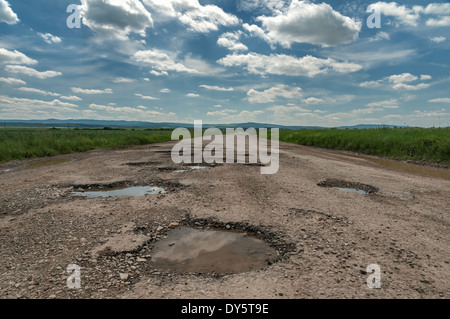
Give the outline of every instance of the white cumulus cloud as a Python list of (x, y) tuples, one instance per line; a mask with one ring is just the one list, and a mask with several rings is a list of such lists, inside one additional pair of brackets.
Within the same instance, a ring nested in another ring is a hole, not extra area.
[(38, 63), (37, 61), (28, 57), (24, 54), (16, 50), (12, 51), (2, 48), (0, 48), (0, 63), (3, 64), (17, 64), (34, 65)]
[(292, 43), (309, 43), (324, 46), (333, 46), (344, 43), (348, 43), (356, 40), (361, 29), (362, 24), (335, 11), (330, 5), (325, 3), (317, 4), (306, 1), (292, 0), (288, 9), (274, 16), (260, 16), (256, 20), (261, 22), (264, 33), (261, 32), (261, 28), (257, 27), (246, 26), (246, 29), (257, 36), (261, 36), (270, 43), (278, 43), (288, 49)]
[(85, 89), (74, 87), (71, 88), (71, 89), (74, 93), (90, 95), (101, 94), (113, 94), (113, 90), (108, 88), (103, 90), (95, 89)]
[(264, 103), (275, 102), (278, 97), (289, 99), (300, 99), (303, 95), (302, 89), (299, 87), (291, 87), (287, 85), (283, 85), (281, 84), (268, 89), (263, 91), (259, 91), (252, 89), (247, 92), (247, 96), (250, 103)]
[(41, 79), (45, 79), (54, 77), (62, 75), (62, 73), (61, 72), (53, 71), (45, 71), (41, 72), (31, 68), (19, 65), (8, 65), (4, 67), (6, 71), (11, 73), (27, 75), (28, 76), (37, 78)]
[(186, 25), (189, 30), (197, 32), (207, 33), (211, 31), (217, 31), (220, 26), (231, 26), (239, 24), (239, 19), (234, 15), (226, 13), (219, 7), (215, 5), (203, 5), (197, 0), (142, 0), (155, 14), (155, 16), (161, 15), (169, 18), (178, 19), (182, 24)]
[(314, 77), (320, 74), (326, 74), (332, 71), (340, 73), (349, 73), (358, 71), (362, 69), (362, 66), (358, 64), (347, 62), (338, 62), (335, 60), (330, 58), (326, 59), (317, 58), (309, 55), (301, 58), (282, 54), (262, 55), (255, 53), (251, 53), (247, 54), (238, 54), (228, 55), (220, 60), (219, 59), (218, 63), (228, 67), (237, 66), (244, 66), (250, 73), (263, 75), (267, 74), (271, 74), (293, 76), (301, 76)]
[(184, 72), (193, 74), (197, 74), (200, 72), (181, 63), (176, 61), (176, 56), (170, 56), (168, 53), (155, 49), (152, 50), (145, 50), (137, 51), (132, 57), (135, 61), (149, 66), (156, 70), (156, 73), (149, 72), (155, 75), (167, 75), (167, 71)]
[(139, 0), (81, 0), (81, 6), (80, 11), (83, 18), (83, 23), (100, 36), (104, 38), (116, 38), (122, 40), (127, 40), (130, 33), (135, 33), (145, 37), (146, 29), (153, 26), (153, 20), (150, 14)]
[(62, 42), (61, 38), (57, 36), (55, 36), (49, 33), (38, 33), (39, 36), (44, 39), (45, 42), (49, 44), (55, 43), (59, 43)]
[(14, 13), (9, 4), (8, 1), (4, 0), (0, 0), (0, 22), (4, 22), (11, 25), (15, 24), (19, 22), (18, 16)]

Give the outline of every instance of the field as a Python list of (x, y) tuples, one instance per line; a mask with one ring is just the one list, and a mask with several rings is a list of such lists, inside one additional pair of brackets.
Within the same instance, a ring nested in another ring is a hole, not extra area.
[[(348, 129), (299, 130), (295, 131), (287, 130), (280, 130), (280, 141), (290, 143), (332, 149), (351, 151), (369, 155), (374, 155), (397, 159), (422, 161), (450, 165), (450, 128), (381, 128), (377, 129), (358, 130)], [(40, 128), (0, 128), (0, 162), (28, 158), (32, 158), (87, 151), (93, 149), (122, 147), (170, 141), (172, 129), (152, 129), (140, 130), (103, 128), (105, 129), (62, 129)]]
[(171, 130), (158, 129), (138, 130), (112, 129), (108, 128), (100, 129), (56, 129), (34, 128), (2, 128), (0, 131), (0, 162), (20, 159), (50, 156), (80, 152), (102, 148), (111, 148), (154, 143), (170, 141), (171, 135)]
[(280, 141), (289, 143), (333, 149), (351, 151), (369, 155), (376, 155), (396, 159), (421, 161), (445, 164), (450, 165), (450, 128), (387, 128), (360, 130), (346, 130), (338, 129), (290, 131), (286, 130), (280, 131)]

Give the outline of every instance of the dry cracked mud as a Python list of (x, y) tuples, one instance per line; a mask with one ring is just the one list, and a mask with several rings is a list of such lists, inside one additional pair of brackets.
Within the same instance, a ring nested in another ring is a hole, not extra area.
[[(340, 152), (280, 143), (280, 171), (273, 175), (260, 175), (260, 165), (233, 164), (211, 165), (199, 170), (172, 163), (169, 155), (173, 142), (145, 146), (102, 150), (56, 157), (49, 162), (45, 159), (15, 161), (0, 165), (0, 298), (427, 298), (450, 298), (450, 195), (449, 169), (442, 168), (414, 169), (418, 165), (397, 162), (391, 166), (371, 158)], [(264, 241), (277, 252), (277, 258), (264, 267), (236, 274), (191, 272), (181, 273), (153, 267), (152, 260), (156, 244), (178, 227), (242, 232)], [(104, 190), (133, 186), (152, 186), (164, 188), (166, 193), (135, 197), (85, 198), (74, 196), (73, 192), (83, 190)], [(317, 185), (325, 181), (343, 182), (342, 186), (371, 186), (375, 191), (366, 196)], [(366, 269), (372, 263), (381, 267), (381, 289), (369, 289), (366, 284), (368, 276)], [(67, 289), (67, 279), (71, 275), (66, 269), (71, 264), (79, 265), (81, 273), (81, 289)]]

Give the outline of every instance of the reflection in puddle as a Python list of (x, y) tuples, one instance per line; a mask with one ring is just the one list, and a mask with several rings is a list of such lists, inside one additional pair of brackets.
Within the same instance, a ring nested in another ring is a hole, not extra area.
[(332, 187), (333, 189), (337, 189), (343, 191), (359, 194), (364, 195), (368, 195), (369, 193), (363, 190), (351, 188)]
[(247, 236), (242, 233), (219, 231), (200, 230), (184, 227), (180, 227), (169, 232), (167, 238), (156, 243), (153, 257), (151, 262), (153, 267), (160, 269), (170, 269), (182, 273), (188, 273), (192, 272), (201, 273), (215, 273), (219, 274), (232, 273), (239, 273), (264, 268), (277, 257), (277, 251), (261, 240)]
[[(192, 170), (201, 170), (206, 169), (209, 167), (199, 166), (193, 166), (189, 168)], [(188, 170), (178, 170), (174, 171), (174, 173), (184, 173), (190, 171)]]
[(124, 196), (133, 197), (138, 197), (147, 195), (162, 194), (166, 193), (164, 189), (157, 187), (146, 186), (142, 187), (132, 187), (116, 189), (105, 191), (78, 192), (73, 192), (74, 195), (83, 196), (87, 198), (98, 198), (119, 197), (126, 197)]

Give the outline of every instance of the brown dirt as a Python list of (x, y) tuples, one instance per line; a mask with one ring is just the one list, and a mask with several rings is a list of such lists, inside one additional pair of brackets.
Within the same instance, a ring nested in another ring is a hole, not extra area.
[[(174, 173), (166, 168), (182, 169), (188, 166), (174, 165), (167, 155), (173, 143), (160, 144), (115, 150), (99, 150), (54, 158), (74, 160), (70, 162), (57, 161), (55, 165), (27, 166), (37, 160), (14, 161), (0, 165), (0, 298), (446, 298), (450, 298), (450, 207), (450, 182), (446, 177), (449, 170), (434, 168), (431, 176), (422, 170), (402, 170), (395, 165), (388, 167), (365, 158), (336, 152), (280, 143), (280, 171), (274, 175), (261, 175), (258, 165), (223, 164), (184, 173)], [(191, 273), (182, 275), (153, 268), (150, 262), (155, 244), (178, 224), (200, 228), (241, 230), (266, 241), (279, 252), (281, 258), (266, 268), (233, 275), (223, 275)], [(82, 186), (107, 189), (118, 185), (133, 186), (158, 186), (167, 189), (167, 194), (131, 198), (127, 197), (88, 199), (72, 196), (71, 192)], [(378, 192), (368, 195), (359, 195), (317, 185), (320, 181), (337, 180), (373, 186)], [(68, 290), (66, 283), (69, 274), (65, 270), (70, 263), (81, 266), (81, 290)], [(366, 269), (371, 263), (381, 266), (381, 289), (368, 289)]]

